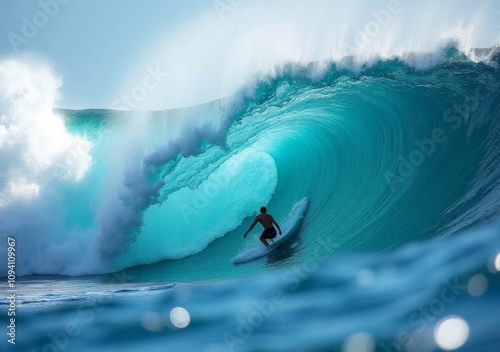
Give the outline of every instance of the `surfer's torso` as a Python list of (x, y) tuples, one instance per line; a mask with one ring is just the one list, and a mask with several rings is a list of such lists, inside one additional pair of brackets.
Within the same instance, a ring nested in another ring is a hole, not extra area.
[(268, 214), (264, 213), (260, 213), (256, 218), (257, 221), (261, 223), (262, 226), (266, 229), (274, 228), (273, 226), (273, 222), (274, 220), (272, 216)]

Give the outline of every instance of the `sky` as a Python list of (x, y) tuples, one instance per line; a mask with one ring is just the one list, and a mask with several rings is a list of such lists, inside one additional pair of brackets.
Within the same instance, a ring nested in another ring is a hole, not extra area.
[[(28, 56), (35, 56), (49, 63), (57, 75), (61, 76), (64, 83), (63, 90), (62, 107), (75, 108), (99, 108), (108, 107), (111, 98), (105, 93), (115, 91), (115, 86), (135, 63), (140, 55), (161, 32), (165, 33), (197, 13), (211, 7), (211, 1), (147, 0), (148, 1), (128, 0), (0, 0), (0, 59)], [(36, 26), (34, 30), (26, 23), (26, 19)], [(9, 33), (18, 35), (23, 39), (10, 35)], [(26, 33), (33, 37), (26, 38)], [(49, 15), (44, 16), (41, 12)]]
[[(303, 63), (345, 55), (343, 47), (362, 47), (364, 52), (386, 52), (397, 50), (432, 50), (444, 39), (456, 37), (471, 46), (490, 46), (500, 43), (500, 1), (494, 0), (420, 0), (351, 0), (115, 0), (0, 0), (0, 60), (37, 60), (45, 62), (62, 81), (57, 107), (76, 109), (95, 108), (109, 108), (125, 110), (146, 109), (155, 110), (189, 105), (222, 97), (246, 81), (254, 72), (272, 73), (276, 66), (289, 60)], [(151, 102), (145, 105), (145, 94)]]

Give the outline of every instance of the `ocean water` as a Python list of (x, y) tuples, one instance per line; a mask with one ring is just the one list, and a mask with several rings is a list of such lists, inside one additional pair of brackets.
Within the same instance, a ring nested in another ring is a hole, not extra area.
[[(352, 56), (335, 62), (285, 65), (226, 98), (183, 109), (148, 112), (125, 112), (106, 110), (68, 110), (39, 107), (53, 123), (47, 126), (30, 118), (36, 113), (9, 107), (7, 117), (24, 121), (24, 135), (9, 135), (11, 143), (4, 154), (0, 206), (1, 243), (0, 258), (8, 262), (8, 238), (15, 239), (16, 345), (9, 344), (4, 333), (1, 350), (24, 351), (411, 351), (497, 351), (500, 346), (500, 222), (500, 58), (494, 49), (476, 60), (451, 44), (434, 53), (413, 53), (359, 64)], [(257, 228), (245, 240), (242, 236), (263, 204), (278, 222), (290, 222), (296, 203), (305, 198), (310, 201), (290, 240), (268, 255), (236, 266), (232, 260), (241, 253), (261, 247)], [(8, 292), (8, 267), (1, 265), (2, 292)], [(0, 299), (1, 309), (7, 313), (11, 304), (8, 294)]]

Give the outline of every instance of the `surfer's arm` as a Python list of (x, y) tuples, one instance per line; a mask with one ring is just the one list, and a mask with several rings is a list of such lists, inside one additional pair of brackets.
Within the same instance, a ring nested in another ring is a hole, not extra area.
[(256, 218), (247, 231), (244, 235), (244, 238), (246, 238), (248, 233), (252, 230), (257, 223), (258, 222), (257, 218)]
[(282, 232), (279, 225), (274, 219), (273, 217), (273, 224), (275, 224), (279, 231), (280, 236), (282, 233)]

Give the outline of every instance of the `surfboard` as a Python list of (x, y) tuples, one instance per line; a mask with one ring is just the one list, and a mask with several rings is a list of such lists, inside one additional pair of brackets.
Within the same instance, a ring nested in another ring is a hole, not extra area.
[(235, 264), (240, 264), (258, 259), (269, 254), (288, 241), (293, 233), (296, 231), (304, 217), (310, 200), (307, 197), (300, 200), (294, 204), (289, 214), (283, 221), (279, 222), (282, 230), (282, 235), (278, 235), (274, 238), (274, 242), (267, 247), (263, 246), (259, 241), (259, 247), (248, 249), (239, 254), (230, 261)]

